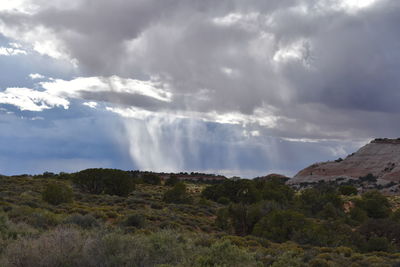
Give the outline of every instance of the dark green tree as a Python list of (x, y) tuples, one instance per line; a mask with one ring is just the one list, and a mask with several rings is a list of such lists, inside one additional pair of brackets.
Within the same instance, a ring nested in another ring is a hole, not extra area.
[(58, 205), (62, 203), (68, 203), (72, 202), (73, 198), (73, 193), (72, 189), (68, 186), (63, 184), (54, 183), (50, 183), (52, 184), (47, 185), (42, 193), (42, 199), (47, 202), (53, 205)]
[(192, 201), (191, 197), (190, 196), (187, 192), (187, 190), (186, 186), (183, 182), (179, 182), (181, 183), (176, 184), (173, 188), (165, 192), (162, 200), (168, 203), (183, 204), (191, 203)]
[(368, 217), (377, 219), (380, 218), (386, 218), (390, 215), (391, 211), (391, 205), (387, 198), (378, 191), (376, 190), (372, 190), (374, 191), (370, 191), (363, 194), (361, 200), (356, 201), (356, 206), (360, 208), (365, 210), (367, 213)]
[(297, 232), (304, 231), (310, 224), (306, 217), (302, 214), (295, 211), (289, 210), (278, 210), (272, 212), (261, 219), (254, 227), (253, 234), (257, 236), (272, 240), (276, 242), (284, 242), (292, 239)]
[(176, 175), (172, 175), (169, 177), (170, 178), (166, 180), (165, 185), (168, 186), (175, 186), (178, 182), (179, 184), (179, 179)]
[(283, 179), (279, 178), (272, 178), (268, 180), (260, 182), (256, 185), (257, 188), (261, 188), (261, 190), (262, 198), (266, 200), (271, 200), (275, 201), (279, 203), (283, 203), (288, 204), (293, 198), (294, 194), (294, 190), (285, 184)]
[(339, 190), (340, 194), (349, 196), (352, 195), (357, 195), (358, 191), (356, 190), (358, 189), (351, 185), (343, 185), (339, 187)]
[(127, 172), (121, 170), (111, 169), (88, 169), (74, 174), (73, 181), (75, 185), (83, 191), (88, 193), (97, 194), (106, 194), (122, 196), (126, 196), (135, 189), (135, 182), (133, 177)]
[(303, 190), (296, 200), (296, 205), (306, 214), (310, 216), (314, 216), (321, 212), (325, 208), (328, 203), (332, 203), (330, 205), (337, 209), (342, 210), (343, 206), (343, 202), (340, 197), (335, 188), (324, 185), (320, 185), (322, 186), (307, 189)]
[(142, 177), (144, 183), (154, 185), (160, 185), (161, 183), (161, 178), (157, 175), (153, 173), (147, 173), (143, 175), (143, 179)]

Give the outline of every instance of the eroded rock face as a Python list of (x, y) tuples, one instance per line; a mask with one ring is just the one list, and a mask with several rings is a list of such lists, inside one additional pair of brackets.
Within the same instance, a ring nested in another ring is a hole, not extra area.
[(289, 183), (316, 182), (320, 180), (334, 180), (339, 178), (356, 179), (371, 174), (378, 178), (381, 182), (400, 181), (400, 139), (375, 139), (370, 143), (363, 147), (359, 150), (341, 161), (340, 160), (313, 164), (297, 173)]

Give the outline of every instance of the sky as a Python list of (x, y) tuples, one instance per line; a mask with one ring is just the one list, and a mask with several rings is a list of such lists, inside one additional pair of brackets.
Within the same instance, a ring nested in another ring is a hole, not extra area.
[(173, 172), (195, 171), (251, 178), (272, 173), (280, 173), (290, 176), (312, 163), (336, 159), (350, 154), (376, 137), (399, 138), (400, 122), (400, 2), (395, 0), (114, 0), (0, 0), (0, 173), (7, 174), (54, 172), (72, 172), (94, 167)]

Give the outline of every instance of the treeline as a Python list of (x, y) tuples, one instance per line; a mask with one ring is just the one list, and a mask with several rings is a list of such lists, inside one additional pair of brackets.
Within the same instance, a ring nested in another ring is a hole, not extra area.
[[(73, 174), (63, 175), (62, 179), (67, 179), (71, 180), (74, 187), (85, 193), (100, 195), (102, 194), (126, 197), (135, 190), (136, 185), (138, 184), (161, 185), (161, 180), (159, 176), (152, 173), (144, 173), (143, 175), (139, 176), (137, 172), (131, 172), (114, 169), (104, 169), (99, 168), (95, 169), (87, 169)], [(164, 193), (163, 201), (167, 203), (184, 204), (189, 204), (193, 201), (188, 193), (185, 183), (181, 182), (176, 176), (171, 176), (164, 184), (166, 187), (173, 187)], [(73, 189), (55, 181), (47, 185), (42, 193), (42, 199), (50, 204), (57, 205), (64, 203), (69, 203), (73, 201)], [(51, 178), (61, 178), (56, 176)]]
[(310, 188), (297, 192), (288, 186), (280, 179), (271, 179), (267, 180), (251, 180), (227, 181), (219, 185), (211, 186), (205, 189), (202, 194), (204, 198), (219, 202), (225, 206), (218, 211), (216, 222), (220, 229), (232, 234), (242, 236), (251, 235), (268, 239), (277, 242), (293, 241), (297, 243), (306, 245), (334, 247), (341, 246), (350, 247), (362, 252), (379, 251), (399, 252), (400, 246), (400, 210), (393, 211), (388, 199), (378, 191), (370, 191), (359, 196), (354, 196), (351, 201), (344, 201), (343, 195), (351, 195), (357, 192), (355, 188), (348, 185), (337, 187), (322, 183)]
[[(15, 177), (24, 177), (43, 178), (66, 179), (71, 179), (84, 173), (91, 175), (96, 175), (100, 177), (106, 175), (113, 173), (117, 173), (120, 175), (130, 177), (134, 179), (136, 183), (161, 184), (162, 178), (169, 177), (164, 180), (169, 180), (170, 178), (188, 180), (193, 183), (217, 184), (221, 182), (220, 178), (225, 178), (224, 176), (194, 172), (189, 173), (185, 172), (175, 173), (161, 173), (146, 171), (132, 170), (126, 171), (117, 169), (103, 168), (90, 168), (79, 172), (71, 173), (62, 172), (58, 173), (49, 172), (45, 172), (41, 174), (33, 175), (25, 174), (12, 176)], [(217, 178), (215, 180), (207, 179), (211, 177)], [(194, 176), (196, 179), (191, 180)]]

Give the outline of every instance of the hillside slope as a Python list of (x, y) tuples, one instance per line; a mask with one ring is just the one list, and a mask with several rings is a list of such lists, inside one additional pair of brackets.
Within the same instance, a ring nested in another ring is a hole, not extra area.
[(293, 184), (307, 182), (315, 182), (321, 180), (334, 180), (339, 178), (356, 179), (371, 174), (375, 176), (381, 182), (400, 181), (400, 139), (376, 139), (371, 142), (360, 149), (343, 160), (339, 160), (319, 163), (314, 164), (298, 172), (290, 182)]

